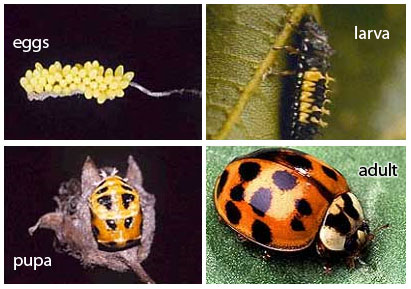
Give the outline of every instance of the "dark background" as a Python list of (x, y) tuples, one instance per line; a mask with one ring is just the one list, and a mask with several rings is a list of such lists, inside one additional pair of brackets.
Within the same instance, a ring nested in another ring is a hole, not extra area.
[[(134, 81), (154, 91), (160, 91), (181, 88), (201, 89), (201, 5), (5, 5), (5, 139), (201, 139), (201, 99), (188, 95), (175, 95), (160, 99), (152, 98), (131, 87), (126, 88), (124, 98), (107, 101), (102, 105), (98, 105), (95, 99), (87, 100), (81, 95), (32, 102), (28, 101), (24, 89), (19, 85), (19, 80), (25, 73), (27, 69), (33, 69), (36, 61), (47, 67), (58, 60), (64, 64), (82, 63), (96, 59), (105, 67), (115, 68), (122, 63), (126, 71), (135, 71)], [(24, 52), (13, 47), (13, 39), (39, 39), (49, 39), (50, 47), (39, 52)]]
[[(201, 147), (23, 147), (5, 147), (5, 283), (131, 283), (140, 281), (131, 273), (119, 273), (102, 268), (84, 269), (78, 260), (65, 254), (56, 253), (53, 247), (54, 231), (39, 229), (31, 238), (28, 233), (28, 228), (36, 223), (37, 219), (45, 213), (54, 211), (56, 204), (51, 198), (57, 194), (61, 182), (80, 177), (82, 166), (86, 156), (90, 155), (98, 167), (114, 166), (120, 170), (120, 176), (125, 176), (128, 155), (134, 156), (142, 171), (144, 179), (143, 187), (156, 196), (156, 230), (150, 256), (141, 264), (156, 283), (201, 283), (201, 209)], [(35, 272), (32, 267), (19, 266), (15, 272), (13, 268), (13, 257), (51, 257), (52, 267), (41, 266)]]

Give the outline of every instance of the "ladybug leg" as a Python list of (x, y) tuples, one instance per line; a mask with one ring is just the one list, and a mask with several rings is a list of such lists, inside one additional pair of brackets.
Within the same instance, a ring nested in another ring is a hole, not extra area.
[(332, 272), (332, 266), (330, 261), (326, 261), (326, 262), (323, 267), (324, 271), (324, 274), (330, 275)]
[(272, 49), (275, 50), (285, 50), (288, 54), (293, 55), (297, 55), (301, 54), (301, 51), (297, 48), (296, 48), (292, 46), (286, 45), (284, 46), (273, 46)]
[(271, 75), (287, 76), (289, 76), (296, 75), (296, 71), (287, 70), (283, 71), (274, 71), (272, 67), (271, 67), (263, 74), (262, 79), (264, 82), (266, 78)]
[(264, 250), (262, 256), (263, 260), (268, 261), (272, 259), (272, 255), (268, 250)]
[(243, 243), (247, 241), (247, 238), (246, 238), (242, 235), (238, 233), (236, 234), (237, 236), (238, 242), (239, 240), (242, 244)]
[(221, 216), (220, 215), (216, 216), (218, 217), (218, 221), (222, 224), (224, 224), (224, 222)]

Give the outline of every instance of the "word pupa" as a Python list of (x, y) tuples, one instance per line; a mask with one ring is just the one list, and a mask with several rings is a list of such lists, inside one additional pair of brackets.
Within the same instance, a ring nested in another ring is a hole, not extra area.
[(159, 92), (153, 92), (134, 82), (131, 82), (134, 77), (134, 72), (128, 72), (124, 73), (124, 69), (123, 65), (119, 65), (114, 71), (110, 68), (105, 69), (96, 59), (92, 62), (88, 61), (83, 65), (78, 63), (73, 66), (69, 65), (64, 66), (58, 61), (46, 68), (37, 62), (34, 70), (27, 70), (24, 77), (20, 78), (20, 83), (26, 92), (29, 100), (43, 100), (49, 97), (55, 98), (80, 94), (84, 94), (86, 99), (90, 99), (95, 98), (99, 104), (103, 104), (107, 99), (112, 100), (118, 97), (122, 97), (125, 95), (124, 90), (129, 86), (136, 88), (147, 95), (154, 97), (161, 97), (173, 94), (182, 94), (186, 93), (201, 96), (201, 92), (196, 90), (186, 89), (181, 89)]

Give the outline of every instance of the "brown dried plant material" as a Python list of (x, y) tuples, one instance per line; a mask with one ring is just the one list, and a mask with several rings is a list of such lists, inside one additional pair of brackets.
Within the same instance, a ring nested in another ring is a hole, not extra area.
[(155, 196), (144, 190), (142, 185), (143, 179), (140, 169), (132, 156), (128, 157), (128, 168), (126, 176), (128, 183), (132, 186), (139, 192), (143, 218), (141, 244), (131, 248), (114, 252), (108, 252), (99, 250), (92, 233), (90, 219), (90, 211), (88, 202), (88, 198), (102, 178), (99, 173), (103, 171), (109, 174), (115, 169), (111, 167), (98, 169), (90, 157), (87, 158), (83, 166), (81, 177), (81, 182), (77, 179), (72, 179), (61, 184), (58, 195), (53, 198), (58, 204), (55, 212), (47, 213), (40, 217), (36, 224), (28, 229), (31, 236), (36, 230), (40, 228), (50, 229), (54, 231), (57, 239), (56, 246), (56, 250), (64, 252), (80, 260), (84, 267), (89, 267), (98, 266), (105, 267), (118, 272), (132, 271), (145, 283), (155, 283), (143, 268), (141, 264), (149, 255), (155, 231)]

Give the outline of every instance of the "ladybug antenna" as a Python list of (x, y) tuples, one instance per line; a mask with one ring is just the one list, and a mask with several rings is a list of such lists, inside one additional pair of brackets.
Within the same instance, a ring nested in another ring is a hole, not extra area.
[(366, 241), (370, 242), (373, 241), (373, 240), (377, 234), (377, 232), (378, 234), (381, 230), (386, 229), (389, 227), (389, 224), (385, 224), (385, 225), (380, 226), (375, 229), (374, 230), (373, 232), (368, 235), (368, 240)]

